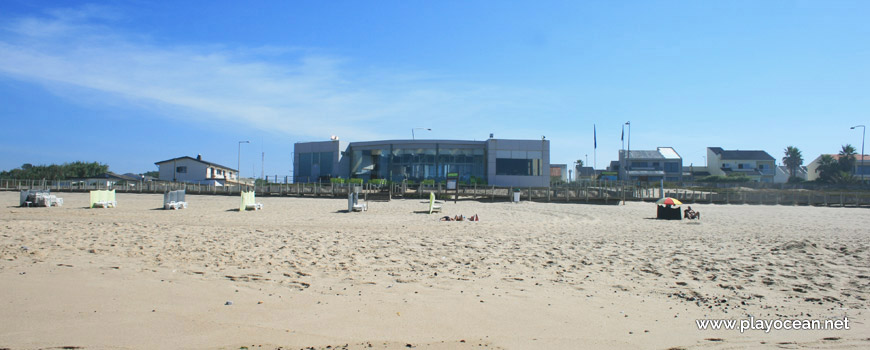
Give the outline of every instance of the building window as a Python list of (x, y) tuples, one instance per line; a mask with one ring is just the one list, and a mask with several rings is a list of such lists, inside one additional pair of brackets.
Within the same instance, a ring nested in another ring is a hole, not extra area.
[(744, 169), (744, 165), (743, 163), (739, 163), (738, 165), (738, 169)]
[(179, 173), (187, 173), (187, 167), (185, 166), (180, 166), (176, 168), (176, 172)]
[(536, 176), (541, 176), (541, 159), (519, 159), (497, 158), (496, 161), (496, 175)]
[(675, 172), (679, 172), (679, 165), (678, 163), (670, 162), (666, 162), (668, 163), (664, 163), (664, 170), (667, 172), (671, 173)]

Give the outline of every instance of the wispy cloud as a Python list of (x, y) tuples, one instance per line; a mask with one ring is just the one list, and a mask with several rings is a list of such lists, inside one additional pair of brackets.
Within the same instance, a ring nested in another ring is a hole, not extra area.
[(122, 16), (109, 8), (89, 6), (81, 8), (49, 11), (45, 16), (10, 19), (0, 35), (0, 74), (49, 86), (62, 97), (65, 88), (84, 90), (102, 97), (124, 100), (172, 111), (163, 117), (197, 120), (218, 120), (301, 137), (324, 137), (332, 133), (353, 133), (360, 139), (380, 136), (379, 123), (417, 118), (461, 121), (487, 110), (500, 109), (522, 98), (529, 99), (530, 92), (440, 79), (426, 72), (388, 70), (359, 72), (348, 69), (347, 58), (318, 54), (314, 50), (280, 47), (227, 47), (217, 43), (208, 47), (158, 45), (133, 33), (124, 33), (112, 25)]

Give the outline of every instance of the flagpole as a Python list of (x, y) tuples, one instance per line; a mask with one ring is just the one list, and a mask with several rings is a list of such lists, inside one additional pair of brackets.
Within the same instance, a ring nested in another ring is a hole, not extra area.
[(594, 145), (593, 156), (593, 175), (594, 173), (594, 169), (596, 168), (597, 164), (597, 132), (595, 124), (593, 124)]

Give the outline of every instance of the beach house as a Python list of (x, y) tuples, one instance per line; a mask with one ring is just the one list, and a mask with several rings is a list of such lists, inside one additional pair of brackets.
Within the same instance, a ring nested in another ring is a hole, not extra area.
[(680, 155), (671, 147), (659, 147), (655, 150), (620, 150), (618, 164), (619, 179), (631, 181), (654, 182), (662, 180), (670, 182), (677, 182), (682, 181), (683, 172), (682, 159)]
[(707, 147), (707, 168), (711, 175), (724, 176), (736, 176), (740, 175), (748, 177), (751, 181), (772, 183), (776, 174), (775, 163), (775, 159), (765, 151), (759, 150), (725, 150), (720, 147)]
[(172, 181), (194, 183), (221, 186), (228, 184), (239, 184), (238, 171), (234, 169), (214, 163), (203, 160), (201, 155), (197, 155), (197, 157), (183, 156), (154, 163), (159, 167), (159, 180), (164, 181)]
[[(855, 155), (856, 161), (851, 173), (860, 180), (863, 173), (864, 180), (865, 182), (870, 181), (870, 155)], [(812, 181), (819, 178), (819, 172), (817, 171), (824, 153), (816, 158), (806, 166), (807, 180)], [(835, 161), (839, 161), (839, 154), (829, 154)]]
[(390, 140), (351, 142), (347, 143), (337, 140), (295, 143), (294, 147), (293, 166), (294, 182), (314, 182), (327, 181), (331, 178), (358, 178), (364, 181), (376, 180), (407, 181), (419, 183), (427, 180), (444, 181), (449, 173), (457, 173), (460, 182), (468, 184), (475, 183), (501, 186), (546, 187), (550, 184), (549, 140), (515, 140), (491, 138), (485, 141), (457, 140)]

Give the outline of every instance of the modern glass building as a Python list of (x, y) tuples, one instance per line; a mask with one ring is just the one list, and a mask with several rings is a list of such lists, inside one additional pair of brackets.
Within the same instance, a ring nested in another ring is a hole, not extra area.
[(344, 143), (337, 141), (296, 143), (294, 147), (294, 182), (328, 181), (331, 177), (358, 178), (365, 180), (382, 179), (401, 181), (445, 180), (448, 173), (458, 173), (461, 181), (467, 183), (484, 183), (502, 186), (547, 186), (549, 182), (549, 140), (510, 140), (490, 139), (485, 141), (439, 140), (393, 140)]

